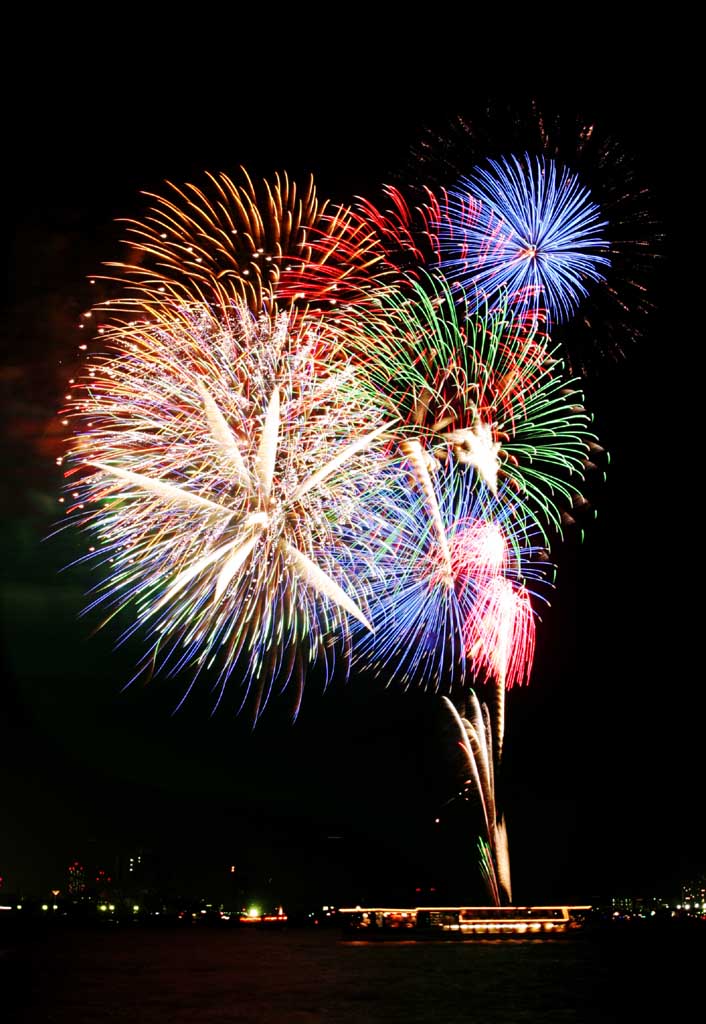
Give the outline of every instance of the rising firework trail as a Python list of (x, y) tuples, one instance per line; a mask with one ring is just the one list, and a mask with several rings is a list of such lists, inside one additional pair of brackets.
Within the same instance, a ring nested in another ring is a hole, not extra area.
[(493, 738), (496, 731), (491, 724), (491, 714), (486, 704), (481, 704), (472, 690), (467, 697), (468, 710), (462, 715), (449, 699), (444, 697), (443, 702), (457, 728), (459, 748), (462, 754), (464, 771), (464, 788), (462, 792), (464, 799), (475, 798), (480, 805), (483, 817), (484, 835), (479, 838), (481, 872), (492, 903), (496, 906), (512, 904), (512, 893), (507, 830), (504, 818), (497, 805), (495, 776), (499, 759), (494, 748)]

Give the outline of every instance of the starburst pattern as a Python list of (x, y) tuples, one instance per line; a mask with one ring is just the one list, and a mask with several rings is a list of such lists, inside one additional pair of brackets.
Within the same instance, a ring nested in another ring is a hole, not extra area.
[(373, 538), (384, 538), (384, 526), (363, 498), (375, 485), (385, 458), (377, 442), (386, 428), (379, 409), (362, 398), (335, 335), (284, 314), (254, 317), (242, 303), (217, 316), (205, 305), (166, 313), (164, 319), (115, 328), (110, 340), (114, 350), (98, 361), (77, 395), (73, 411), (81, 424), (71, 456), (80, 477), (78, 518), (84, 527), (95, 530), (101, 543), (95, 556), (111, 567), (108, 582), (100, 587), (97, 602), (136, 603), (138, 625), (146, 625), (151, 644), (143, 664), (156, 660), (174, 673), (218, 665), (217, 694), (237, 667), (254, 699), (255, 716), (264, 706), (276, 677), (282, 687), (295, 674), (300, 700), (305, 665), (323, 655), (335, 634), (346, 636), (352, 619), (367, 629), (365, 563), (374, 564)]
[(571, 168), (598, 206), (607, 225), (604, 234), (610, 266), (600, 270), (606, 280), (591, 283), (588, 297), (582, 299), (576, 315), (553, 332), (554, 341), (560, 341), (573, 373), (600, 372), (608, 367), (608, 360), (621, 359), (644, 334), (655, 307), (650, 293), (662, 252), (665, 231), (656, 210), (655, 182), (648, 181), (638, 153), (627, 150), (624, 141), (613, 136), (605, 119), (561, 107), (548, 108), (531, 98), (521, 104), (489, 103), (484, 108), (472, 103), (459, 105), (458, 113), (427, 126), (412, 147), (403, 174), (406, 186), (415, 182), (438, 193), (454, 186), (489, 159), (504, 160), (510, 154), (525, 154)]
[[(159, 670), (188, 680), (182, 702), (200, 677), (207, 679), (217, 708), (235, 680), (240, 711), (247, 703), (256, 721), (275, 691), (288, 688), (298, 711), (306, 679), (317, 664), (325, 686), (337, 664), (360, 668), (391, 684), (446, 693), (464, 769), (461, 797), (478, 799), (482, 810), (481, 871), (494, 904), (512, 900), (507, 832), (495, 792), (504, 745), (506, 692), (531, 677), (538, 610), (552, 573), (548, 549), (575, 507), (586, 503), (581, 491), (595, 441), (581, 391), (565, 373), (553, 328), (572, 319), (596, 290), (624, 305), (610, 278), (621, 256), (644, 252), (642, 238), (620, 238), (620, 221), (573, 161), (551, 147), (551, 132), (539, 121), (541, 144), (484, 153), (441, 179), (384, 188), (381, 205), (359, 196), (348, 206), (319, 201), (312, 179), (302, 188), (282, 172), (264, 180), (207, 173), (202, 183), (167, 184), (142, 217), (126, 221), (127, 256), (106, 265), (121, 293), (100, 303), (105, 343), (67, 397), (76, 428), (69, 453), (70, 519), (93, 536), (87, 557), (101, 573), (88, 606), (133, 616), (120, 641), (139, 631), (147, 638), (136, 676)], [(583, 370), (582, 345), (570, 349), (569, 362)], [(592, 126), (575, 152), (591, 150)]]
[(606, 223), (589, 193), (569, 168), (559, 171), (554, 161), (526, 156), (521, 159), (513, 157), (499, 161), (492, 160), (449, 190), (445, 215), (439, 222), (441, 267), (450, 280), (460, 282), (472, 305), (493, 304), (506, 293), (519, 309), (548, 313), (553, 322), (561, 322), (571, 317), (592, 283), (603, 281), (610, 262), (605, 234)]

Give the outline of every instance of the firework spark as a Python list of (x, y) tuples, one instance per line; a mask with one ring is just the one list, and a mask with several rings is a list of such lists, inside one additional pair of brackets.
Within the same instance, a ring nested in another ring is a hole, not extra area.
[(555, 340), (561, 342), (573, 373), (597, 372), (606, 366), (608, 359), (619, 359), (642, 337), (654, 307), (650, 295), (654, 273), (659, 265), (665, 230), (656, 214), (654, 190), (646, 179), (637, 154), (627, 151), (623, 143), (611, 135), (609, 125), (575, 111), (542, 108), (534, 99), (517, 107), (492, 102), (484, 109), (467, 107), (451, 118), (426, 127), (411, 148), (408, 162), (401, 172), (406, 184), (416, 182), (441, 194), (490, 158), (499, 161), (511, 154), (527, 153), (534, 159), (555, 162), (558, 168), (570, 167), (588, 190), (606, 222), (605, 237), (610, 265), (600, 268), (605, 280), (595, 281), (574, 318), (554, 331)]
[[(370, 606), (375, 632), (364, 636), (358, 627), (354, 661), (366, 668), (372, 668), (388, 681), (433, 690), (466, 690), (469, 679), (488, 680), (499, 690), (529, 677), (534, 646), (534, 617), (526, 594), (528, 584), (536, 592), (549, 567), (545, 549), (527, 544), (528, 528), (507, 493), (493, 494), (486, 488), (474, 489), (467, 470), (452, 457), (433, 478), (423, 465), (413, 467), (412, 486), (403, 478), (404, 464), (388, 474), (387, 512), (388, 544), (380, 552), (379, 570), (371, 588)], [(529, 613), (530, 622), (516, 612), (518, 607)], [(509, 604), (507, 593), (513, 595), (517, 605)], [(505, 602), (497, 596), (499, 590), (505, 595)]]
[(91, 374), (78, 389), (72, 412), (80, 422), (71, 453), (78, 520), (100, 538), (96, 558), (110, 569), (94, 603), (136, 604), (138, 625), (145, 625), (151, 642), (143, 664), (169, 665), (170, 674), (218, 665), (217, 700), (237, 665), (253, 698), (256, 717), (264, 706), (276, 677), (282, 685), (295, 674), (301, 699), (304, 666), (326, 652), (334, 633), (347, 636), (351, 618), (369, 630), (362, 563), (373, 562), (373, 538), (384, 537), (384, 523), (370, 513), (364, 494), (375, 486), (384, 457), (377, 442), (386, 427), (380, 412), (351, 384), (352, 370), (343, 357), (331, 358), (336, 342), (322, 328), (284, 314), (254, 317), (242, 303), (217, 316), (204, 305), (183, 310), (176, 319), (168, 308), (164, 319), (115, 328), (109, 339), (113, 350), (92, 362)]
[(275, 174), (273, 180), (254, 181), (243, 168), (239, 183), (224, 174), (208, 174), (202, 186), (190, 183), (179, 186), (168, 181), (166, 195), (148, 194), (153, 203), (142, 220), (127, 220), (128, 261), (108, 263), (125, 290), (120, 298), (111, 300), (112, 309), (159, 311), (169, 299), (188, 304), (198, 300), (227, 310), (231, 303), (246, 303), (254, 313), (310, 304), (329, 312), (342, 302), (361, 300), (377, 287), (373, 270), (384, 259), (375, 231), (348, 208), (320, 201), (312, 178), (302, 189), (285, 174)]
[(361, 309), (348, 321), (347, 348), (359, 368), (359, 379), (368, 385), (375, 400), (401, 416), (400, 438), (419, 440), (430, 472), (435, 472), (451, 454), (474, 471), (475, 482), (496, 492), (506, 483), (523, 507), (523, 514), (544, 534), (548, 524), (561, 533), (563, 511), (582, 500), (580, 489), (591, 443), (595, 442), (577, 385), (563, 377), (561, 362), (507, 306), (470, 316), (453, 297), (445, 281), (429, 275), (423, 283), (407, 281), (407, 294), (381, 298), (375, 316), (367, 317)]
[(568, 168), (558, 171), (555, 162), (540, 157), (533, 161), (527, 154), (521, 159), (514, 157), (500, 161), (490, 160), (488, 168), (480, 168), (449, 190), (445, 213), (438, 226), (442, 269), (451, 282), (459, 282), (474, 306), (496, 302), (498, 296), (509, 295), (513, 304), (528, 311), (547, 312), (552, 321), (560, 322), (572, 317), (581, 299), (588, 294), (589, 283), (605, 280), (604, 270), (610, 265), (604, 231), (606, 224), (588, 191)]
[(357, 211), (367, 225), (374, 230), (377, 236), (379, 250), (384, 256), (384, 265), (394, 269), (397, 275), (397, 284), (404, 287), (406, 275), (415, 280), (419, 278), (419, 272), (439, 264), (441, 256), (439, 245), (438, 227), (443, 217), (443, 206), (438, 197), (426, 188), (412, 205), (402, 190), (391, 186), (383, 186), (383, 206), (378, 206), (368, 198), (358, 197)]

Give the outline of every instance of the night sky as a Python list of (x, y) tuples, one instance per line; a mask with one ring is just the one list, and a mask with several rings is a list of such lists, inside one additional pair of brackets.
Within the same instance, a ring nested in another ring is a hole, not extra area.
[[(288, 76), (282, 72), (277, 102), (269, 102), (249, 73), (182, 87), (122, 69), (120, 79), (91, 54), (51, 66), (40, 105), (23, 93), (15, 107), (6, 216), (12, 224), (5, 323), (4, 474), (3, 674), (0, 709), (0, 870), (10, 891), (62, 885), (70, 860), (98, 865), (133, 847), (156, 850), (198, 889), (235, 862), (254, 886), (267, 878), (285, 900), (370, 898), (432, 886), (479, 897), (471, 813), (449, 801), (453, 788), (438, 697), (384, 689), (372, 680), (335, 681), (325, 694), (314, 677), (295, 725), (285, 695), (270, 706), (255, 730), (229, 707), (212, 716), (210, 694), (201, 692), (173, 715), (187, 680), (156, 680), (122, 692), (137, 657), (137, 645), (114, 651), (117, 629), (96, 630), (98, 617), (79, 618), (89, 580), (84, 571), (63, 568), (80, 553), (80, 539), (69, 533), (47, 539), (59, 517), (61, 430), (56, 417), (78, 341), (77, 319), (93, 300), (87, 277), (121, 252), (115, 218), (141, 214), (140, 191), (243, 165), (256, 177), (284, 169), (297, 179), (314, 172), (320, 194), (342, 202), (397, 177), (423, 127), (458, 112), (482, 109), (488, 98), (481, 85), (411, 90), (393, 72), (360, 95), (352, 85), (338, 97), (296, 80), (287, 99)], [(703, 696), (696, 659), (697, 612), (685, 590), (701, 532), (691, 502), (697, 444), (682, 435), (697, 397), (685, 347), (701, 348), (700, 327), (675, 284), (683, 220), (675, 214), (675, 97), (651, 80), (637, 86), (625, 69), (622, 80), (571, 94), (560, 79), (538, 92), (539, 103), (572, 105), (632, 152), (667, 237), (650, 288), (655, 307), (644, 336), (620, 364), (607, 363), (584, 385), (598, 435), (611, 456), (606, 482), (591, 485), (597, 517), (556, 547), (557, 584), (538, 630), (538, 652), (531, 685), (509, 693), (503, 789), (516, 901), (589, 900), (616, 893), (677, 895), (680, 882), (706, 869), (701, 833)], [(503, 97), (524, 104), (527, 91)]]

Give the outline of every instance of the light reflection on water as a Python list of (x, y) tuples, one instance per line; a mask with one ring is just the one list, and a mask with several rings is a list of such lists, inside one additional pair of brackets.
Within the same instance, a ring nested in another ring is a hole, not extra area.
[(452, 940), (346, 940), (337, 931), (293, 930), (272, 933), (202, 928), (133, 930), (127, 928), (110, 931), (70, 931), (45, 935), (10, 950), (0, 982), (5, 1007), (14, 1000), (15, 1014), (5, 1018), (9, 1024), (276, 1024), (566, 1024), (610, 1024), (652, 1017), (661, 1002), (670, 1007), (670, 1020), (679, 1020), (677, 1003), (683, 993), (694, 988), (697, 950), (672, 949), (674, 943), (565, 937)]
[(501, 943), (505, 945), (531, 945), (564, 943), (568, 940), (564, 937), (554, 936), (533, 937), (527, 936), (498, 936), (493, 937), (461, 936), (451, 936), (447, 938), (422, 938), (408, 939), (386, 938), (364, 939), (345, 939), (340, 941), (340, 945), (349, 946), (375, 946), (384, 945), (391, 946), (414, 945), (471, 945), (475, 946), (484, 945), (495, 946)]

